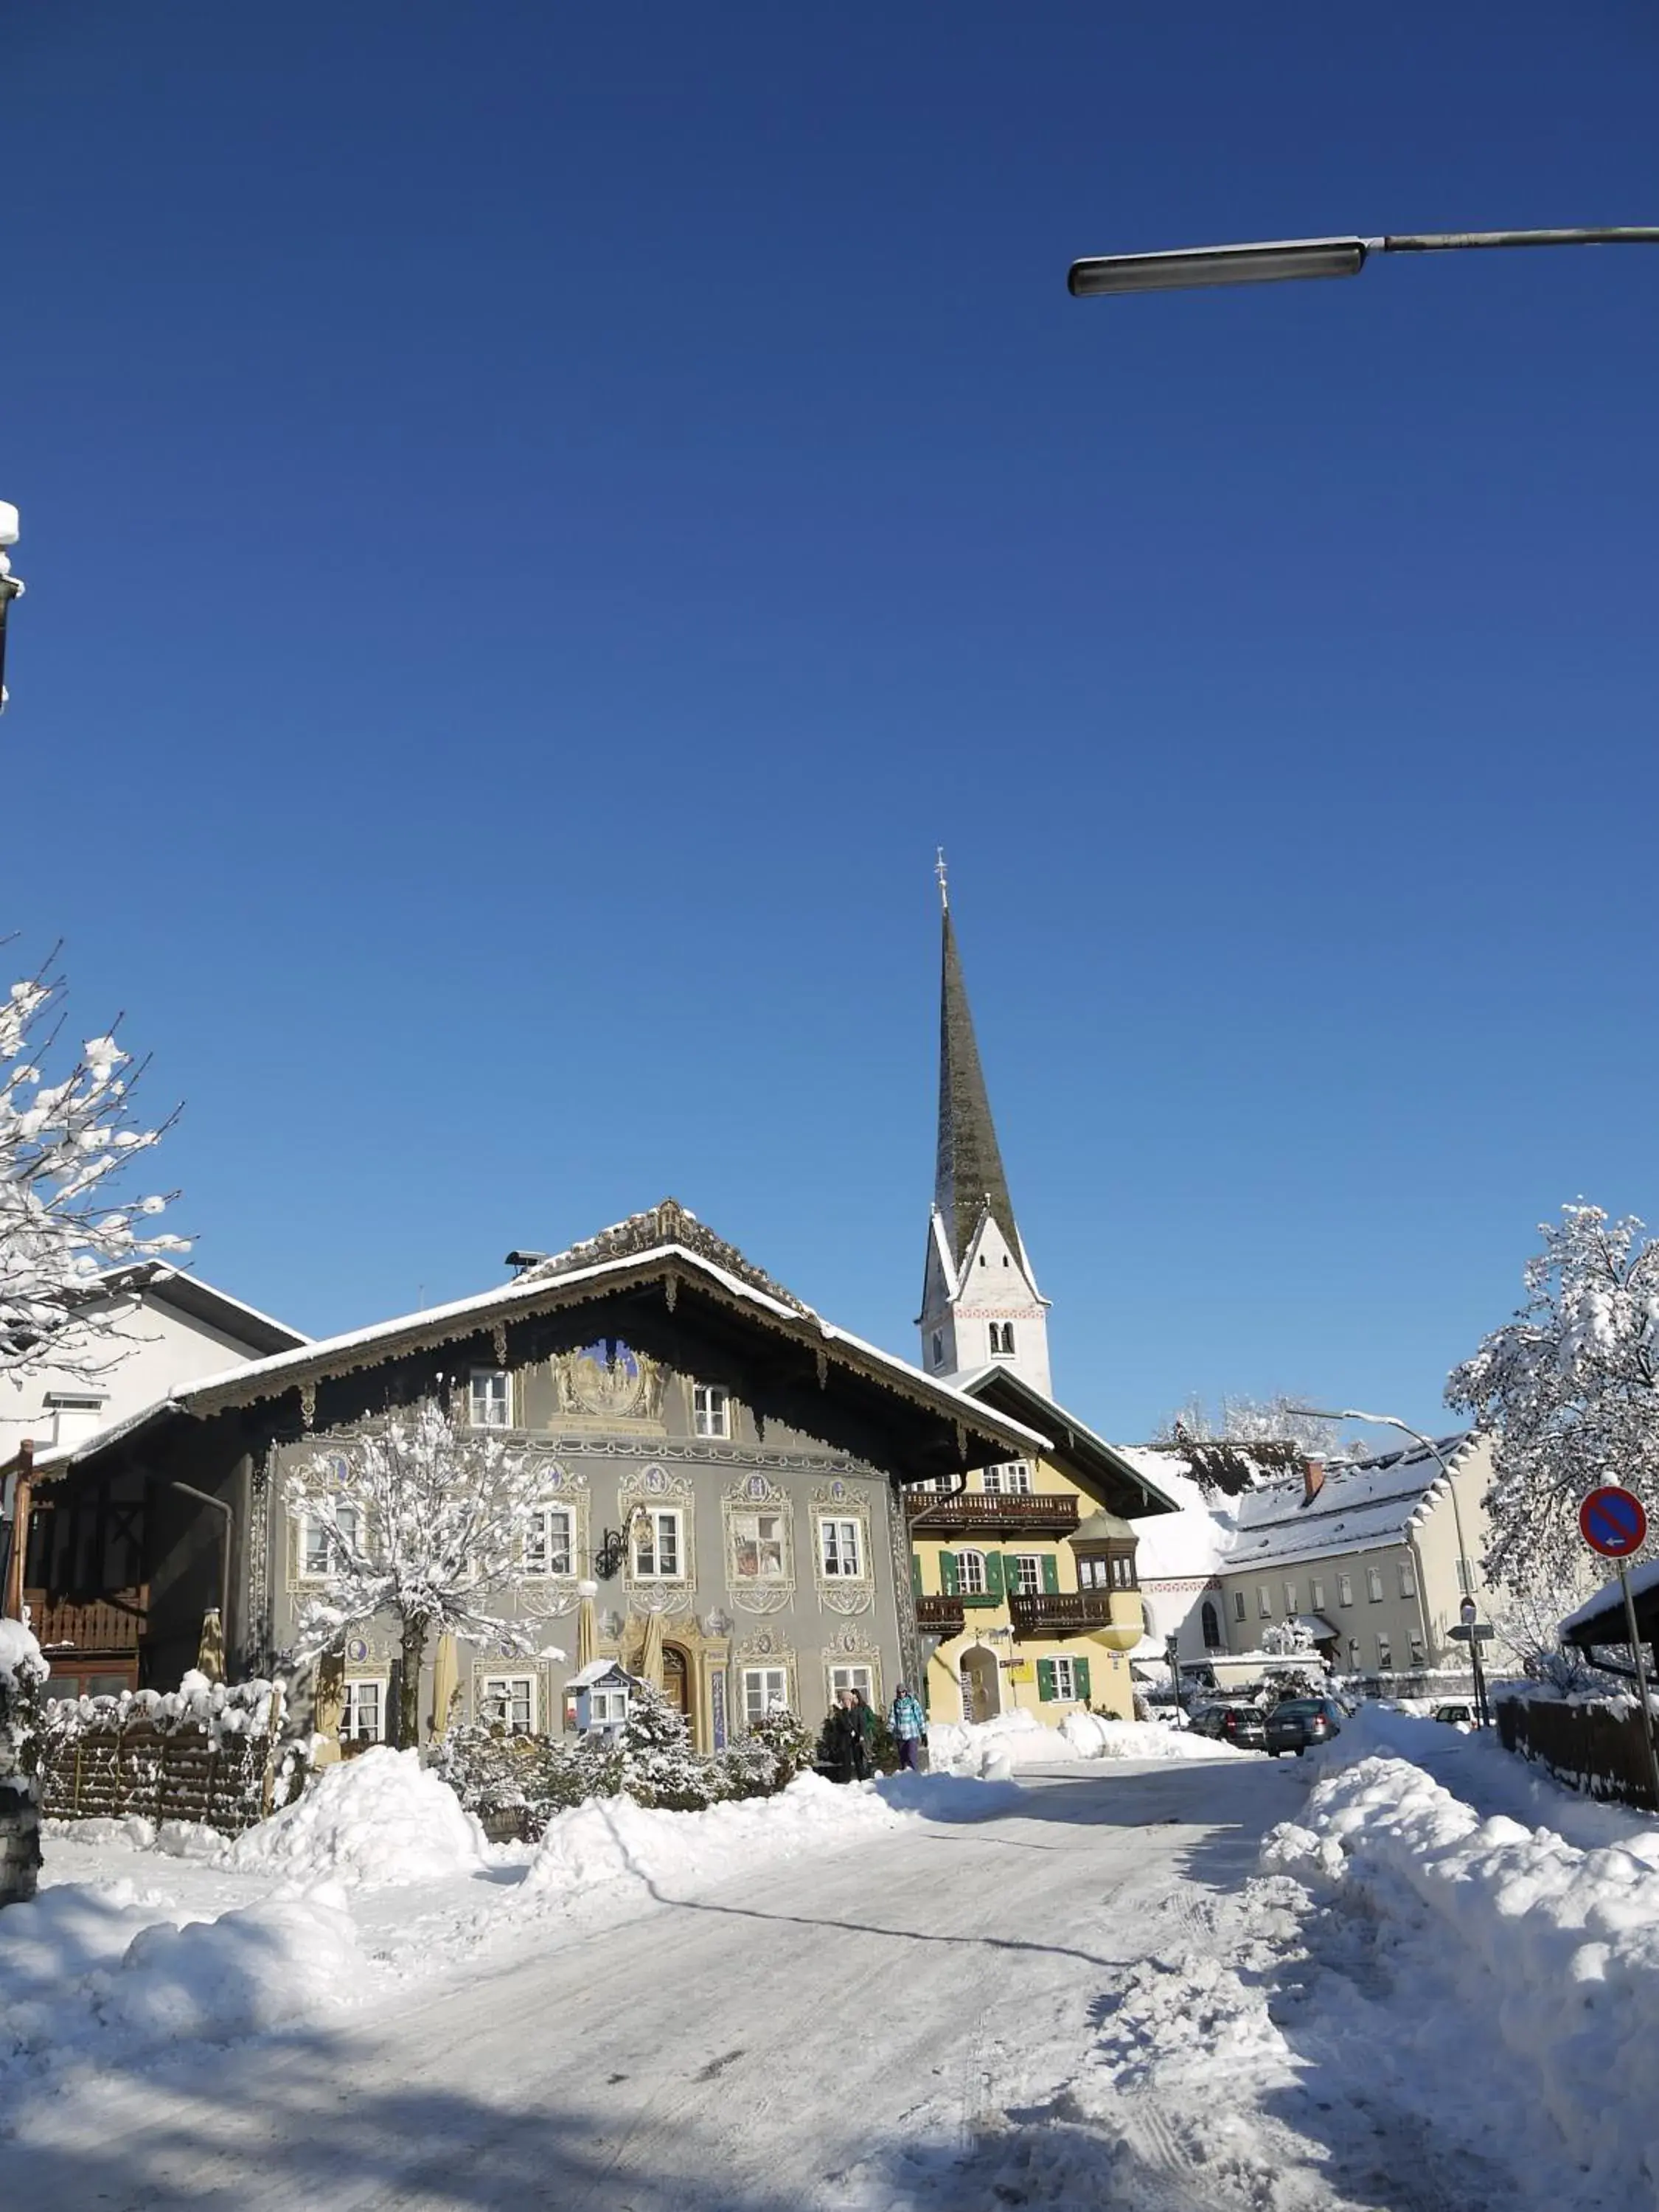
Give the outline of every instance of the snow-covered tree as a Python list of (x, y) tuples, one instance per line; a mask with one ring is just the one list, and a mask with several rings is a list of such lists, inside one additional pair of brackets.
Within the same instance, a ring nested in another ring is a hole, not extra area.
[(429, 1642), (443, 1634), (519, 1654), (536, 1648), (530, 1629), (503, 1616), (495, 1606), (522, 1571), (523, 1542), (531, 1511), (541, 1501), (545, 1477), (538, 1462), (485, 1433), (457, 1427), (442, 1408), (430, 1402), (413, 1412), (391, 1414), (380, 1426), (294, 1469), (286, 1483), (286, 1504), (328, 1554), (327, 1586), (301, 1609), (294, 1658), (303, 1662), (338, 1650), (347, 1634), (383, 1613), (398, 1621), (403, 1659), (397, 1740), (405, 1747), (417, 1741), (421, 1667)]
[(1301, 1401), (1295, 1396), (1283, 1392), (1264, 1398), (1240, 1395), (1224, 1396), (1213, 1413), (1197, 1393), (1162, 1422), (1152, 1441), (1186, 1457), (1194, 1479), (1207, 1491), (1232, 1497), (1282, 1477), (1309, 1457), (1335, 1458), (1343, 1453), (1340, 1423), (1309, 1419), (1291, 1411)]
[(0, 995), (0, 1375), (46, 1364), (87, 1377), (104, 1371), (130, 1348), (101, 1329), (82, 1295), (103, 1267), (146, 1257), (186, 1252), (187, 1242), (150, 1226), (168, 1201), (164, 1194), (121, 1198), (116, 1190), (125, 1170), (161, 1140), (173, 1117), (148, 1127), (134, 1115), (132, 1092), (140, 1069), (110, 1034), (88, 1040), (71, 1060), (62, 1051), (62, 981), (45, 970)]
[(1634, 1216), (1613, 1222), (1601, 1208), (1582, 1202), (1565, 1206), (1560, 1224), (1540, 1224), (1543, 1249), (1526, 1262), (1526, 1303), (1449, 1376), (1446, 1401), (1492, 1433), (1495, 1474), (1486, 1502), (1493, 1533), (1486, 1563), (1490, 1577), (1511, 1591), (1569, 1591), (1582, 1577), (1585, 1556), (1576, 1519), (1583, 1496), (1601, 1483), (1618, 1482), (1640, 1496), (1652, 1516), (1659, 1509), (1659, 1248)]
[(1314, 1656), (1316, 1649), (1312, 1632), (1296, 1618), (1287, 1618), (1281, 1622), (1271, 1624), (1261, 1632), (1260, 1641), (1262, 1651), (1274, 1656)]

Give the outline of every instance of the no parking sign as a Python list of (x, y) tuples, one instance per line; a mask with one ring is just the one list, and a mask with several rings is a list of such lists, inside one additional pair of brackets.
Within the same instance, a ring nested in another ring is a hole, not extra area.
[(1601, 1486), (1585, 1497), (1579, 1511), (1579, 1526), (1585, 1540), (1597, 1553), (1616, 1559), (1628, 1558), (1641, 1549), (1648, 1535), (1647, 1516), (1640, 1498), (1619, 1486)]

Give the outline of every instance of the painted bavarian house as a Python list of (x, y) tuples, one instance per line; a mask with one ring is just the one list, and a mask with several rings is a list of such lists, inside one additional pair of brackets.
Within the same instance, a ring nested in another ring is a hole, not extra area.
[[(440, 1645), (420, 1686), (423, 1734), (434, 1717), (496, 1719), (515, 1729), (556, 1732), (611, 1662), (654, 1680), (686, 1715), (697, 1745), (714, 1748), (780, 1701), (817, 1724), (838, 1688), (858, 1686), (878, 1705), (921, 1666), (904, 1502), (907, 1487), (1044, 1454), (1046, 1433), (1024, 1417), (838, 1331), (671, 1200), (554, 1258), (514, 1254), (515, 1279), (477, 1297), (290, 1350), (186, 1385), (120, 1425), (38, 1461), (33, 1556), (44, 1562), (73, 1556), (48, 1538), (56, 1516), (75, 1516), (90, 1580), (112, 1552), (97, 1531), (117, 1525), (136, 1672), (143, 1684), (169, 1688), (196, 1662), (204, 1614), (227, 1596), (229, 1673), (248, 1674), (280, 1666), (302, 1601), (327, 1589), (329, 1547), (287, 1502), (289, 1472), (332, 1453), (348, 1491), (355, 1442), (392, 1410), (439, 1400), (458, 1418), (535, 1455), (543, 1491), (508, 1609), (532, 1623), (536, 1659)], [(313, 1719), (356, 1741), (383, 1735), (398, 1694), (397, 1628), (389, 1619), (352, 1638), (321, 1677)], [(60, 1619), (109, 1595), (79, 1584), (40, 1591)]]
[(947, 896), (942, 919), (941, 1029), (935, 1194), (928, 1226), (921, 1327), (924, 1367), (991, 1413), (1031, 1426), (1050, 1440), (1043, 1446), (909, 1494), (907, 1503), (918, 1620), (930, 1654), (925, 1680), (930, 1716), (981, 1722), (1017, 1706), (1054, 1725), (1081, 1706), (1128, 1717), (1133, 1708), (1128, 1655), (1146, 1632), (1131, 1517), (1172, 1512), (1172, 1502), (1148, 1474), (1054, 1401), (1051, 1391), (1047, 1312), (1014, 1213), (990, 1109)]

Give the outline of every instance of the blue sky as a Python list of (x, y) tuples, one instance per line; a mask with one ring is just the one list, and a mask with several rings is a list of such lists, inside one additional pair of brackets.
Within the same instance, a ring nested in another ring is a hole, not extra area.
[(1017, 1209), (1048, 1296), (1058, 1392), (1113, 1436), (1135, 1437), (1187, 1394), (1291, 1389), (1434, 1419), (1445, 1370), (1511, 1310), (1535, 1222), (1575, 1195), (1657, 1218), (1653, 896), (1659, 251), (1376, 261), (1358, 282), (1105, 303), (1066, 297), (1074, 254), (1263, 235), (1659, 220), (1659, 23), (1644, 5), (1313, 8), (802, 9), (301, 1), (273, 11), (107, 3), (13, 11), (3, 96), (9, 215), (0, 489), (24, 514), (3, 739), (15, 763), (3, 916), (33, 951), (64, 935), (80, 1027), (119, 1009), (185, 1116), (167, 1150), (204, 1275), (316, 1332), (494, 1284), (509, 1246), (556, 1247), (672, 1191), (842, 1324), (912, 1352), (932, 1163), (938, 966), (933, 850), (941, 842)]

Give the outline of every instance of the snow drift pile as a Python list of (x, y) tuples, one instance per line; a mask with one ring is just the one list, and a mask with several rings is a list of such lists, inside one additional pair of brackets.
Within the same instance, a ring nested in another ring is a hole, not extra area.
[[(1352, 1897), (1391, 1929), (1394, 1954), (1415, 1943), (1435, 1955), (1431, 1971), (1451, 1972), (1470, 2016), (1483, 2015), (1514, 2062), (1504, 2094), (1541, 2100), (1583, 2172), (1602, 2189), (1651, 2194), (1659, 2183), (1659, 2112), (1652, 2103), (1653, 2053), (1659, 2045), (1659, 1830), (1600, 1848), (1579, 1850), (1552, 1831), (1480, 1814), (1404, 1759), (1367, 1752), (1363, 1743), (1332, 1746), (1301, 1821), (1279, 1826), (1264, 1846), (1263, 1866), (1293, 1875), (1317, 1894)], [(1506, 2114), (1493, 2110), (1492, 2126), (1502, 2129)]]
[(1114, 1720), (1085, 1711), (1071, 1712), (1056, 1729), (1047, 1727), (1030, 1711), (1018, 1708), (984, 1723), (932, 1723), (928, 1734), (931, 1764), (937, 1771), (1004, 1779), (1021, 1768), (1094, 1759), (1146, 1760), (1235, 1759), (1257, 1756), (1211, 1739), (1157, 1723)]
[(489, 1850), (480, 1825), (436, 1775), (422, 1770), (417, 1753), (374, 1747), (320, 1775), (300, 1802), (240, 1837), (228, 1854), (229, 1863), (242, 1871), (262, 1870), (299, 1882), (339, 1881), (356, 1887), (390, 1886), (441, 1878), (480, 1869), (489, 1863)]

